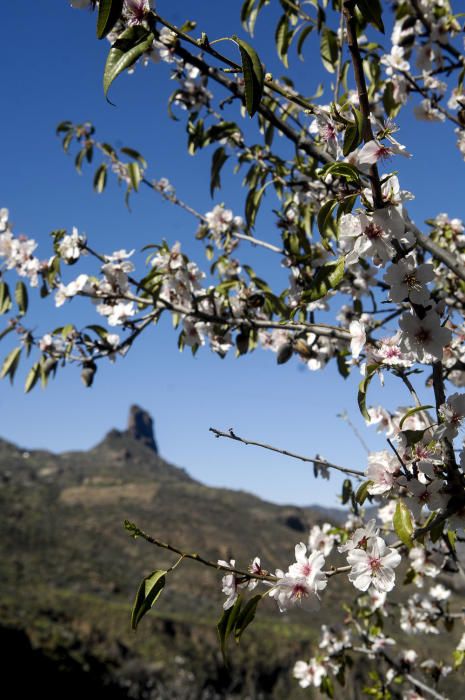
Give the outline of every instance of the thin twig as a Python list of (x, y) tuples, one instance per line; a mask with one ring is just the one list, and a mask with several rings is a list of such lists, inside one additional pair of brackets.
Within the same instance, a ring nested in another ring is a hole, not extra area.
[(212, 427), (209, 430), (218, 438), (222, 437), (234, 440), (246, 445), (251, 445), (259, 447), (305, 462), (334, 469), (343, 473), (353, 475), (362, 479), (365, 475), (364, 472), (339, 466), (321, 459), (303, 456), (296, 453), (253, 440), (249, 440), (236, 435), (232, 429), (227, 432), (221, 431)]
[[(157, 539), (149, 535), (131, 523), (126, 521), (129, 526), (127, 528), (134, 537), (140, 537), (149, 543), (177, 554), (184, 559), (190, 559), (214, 569), (231, 573), (246, 579), (254, 579), (275, 583), (278, 577), (270, 574), (257, 574), (223, 565), (205, 558), (196, 553), (184, 552), (179, 548)], [(176, 566), (180, 561), (179, 559)]]

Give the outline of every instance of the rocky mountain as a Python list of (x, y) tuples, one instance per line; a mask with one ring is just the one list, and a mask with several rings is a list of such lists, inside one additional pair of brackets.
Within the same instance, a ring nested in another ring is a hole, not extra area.
[[(92, 682), (100, 695), (107, 686), (112, 697), (157, 698), (184, 698), (246, 697), (245, 692), (256, 693), (256, 687), (267, 689), (266, 697), (278, 697), (282, 688), (295, 688), (288, 671), (296, 654), (316, 633), (318, 620), (280, 619), (271, 601), (265, 603), (256, 626), (233, 655), (233, 669), (227, 673), (219, 654), (215, 626), (223, 599), (219, 574), (187, 560), (170, 578), (156, 609), (145, 618), (136, 635), (129, 628), (129, 611), (140, 580), (152, 570), (172, 565), (175, 558), (169, 553), (129, 537), (121, 524), (127, 518), (152, 535), (214, 560), (234, 558), (244, 568), (257, 553), (269, 570), (291, 559), (295, 542), (306, 538), (309, 526), (320, 517), (310, 508), (276, 506), (243, 491), (209, 488), (191, 478), (186, 471), (167, 463), (158, 452), (151, 416), (135, 405), (130, 410), (127, 430), (112, 430), (90, 451), (55, 454), (42, 450), (27, 450), (0, 439), (0, 509), (3, 526), (0, 554), (3, 563), (0, 587), (0, 633), (12, 661), (24, 655), (40, 674), (45, 671), (52, 679), (50, 698), (81, 694)], [(280, 649), (277, 641), (283, 627), (288, 643)], [(31, 676), (20, 676), (26, 694)], [(335, 606), (340, 592), (331, 594)]]

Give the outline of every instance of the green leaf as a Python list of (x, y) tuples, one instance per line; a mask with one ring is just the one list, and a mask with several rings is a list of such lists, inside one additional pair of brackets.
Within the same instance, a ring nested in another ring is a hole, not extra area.
[(27, 376), (24, 389), (25, 393), (29, 393), (33, 388), (37, 382), (40, 377), (40, 362), (36, 362), (32, 367)]
[(360, 174), (356, 167), (348, 163), (340, 162), (335, 162), (327, 165), (322, 168), (322, 174), (326, 176), (330, 174), (336, 177), (344, 178), (347, 182), (351, 182), (360, 183)]
[(242, 604), (241, 596), (238, 596), (233, 606), (224, 611), (220, 619), (217, 624), (217, 629), (220, 642), (220, 647), (225, 664), (227, 664), (227, 658), (226, 649), (228, 638), (234, 629)]
[(107, 97), (110, 86), (119, 74), (131, 66), (147, 51), (151, 48), (154, 38), (154, 34), (141, 26), (134, 26), (126, 29), (118, 38), (112, 46), (108, 55), (104, 71), (104, 77), (103, 84), (105, 97)]
[(395, 531), (400, 540), (409, 548), (411, 548), (413, 544), (412, 540), (413, 528), (413, 520), (410, 512), (406, 505), (402, 501), (398, 501), (393, 519), (393, 523)]
[(131, 627), (135, 630), (143, 617), (152, 607), (160, 595), (165, 585), (166, 570), (156, 570), (142, 580), (135, 599), (131, 616)]
[(232, 36), (233, 40), (238, 44), (240, 51), (242, 64), (243, 76), (245, 84), (245, 95), (246, 107), (249, 115), (253, 116), (259, 107), (263, 92), (264, 80), (264, 72), (262, 64), (254, 48), (246, 42), (236, 36)]
[(448, 530), (447, 533), (447, 537), (451, 548), (455, 553), (456, 549), (457, 532), (452, 530)]
[(132, 162), (127, 165), (128, 169), (129, 176), (134, 190), (138, 191), (139, 187), (142, 177), (139, 165), (137, 162)]
[(262, 197), (264, 193), (264, 188), (260, 188), (259, 190), (250, 190), (247, 196), (245, 206), (245, 216), (247, 228), (251, 228), (254, 226), (256, 218), (260, 205)]
[(356, 149), (361, 142), (361, 136), (358, 128), (356, 124), (351, 124), (346, 128), (344, 136), (343, 147), (343, 156), (346, 157), (352, 152)]
[(98, 9), (97, 30), (97, 38), (100, 39), (104, 38), (114, 27), (122, 12), (124, 0), (100, 0)]
[(423, 437), (427, 429), (421, 430), (407, 430), (401, 431), (401, 435), (405, 438), (408, 446), (410, 447), (418, 443)]
[(453, 653), (454, 665), (454, 669), (456, 669), (460, 667), (463, 663), (465, 659), (465, 651), (455, 649)]
[(215, 150), (212, 159), (211, 172), (210, 189), (210, 193), (212, 197), (216, 188), (221, 188), (221, 180), (220, 176), (221, 170), (228, 157), (224, 148), (222, 146)]
[(366, 366), (366, 375), (359, 385), (358, 394), (358, 403), (360, 411), (363, 417), (368, 421), (370, 421), (370, 417), (367, 410), (366, 405), (366, 400), (367, 390), (370, 383), (378, 368), (377, 364)]
[(322, 237), (326, 237), (330, 219), (333, 212), (338, 203), (336, 199), (330, 199), (325, 202), (320, 209), (317, 216), (317, 223), (319, 231)]
[(325, 27), (321, 34), (320, 43), (320, 52), (323, 65), (328, 72), (334, 73), (339, 54), (337, 37), (335, 32)]
[(288, 60), (287, 55), (293, 31), (289, 31), (288, 21), (286, 15), (282, 15), (275, 32), (275, 40), (277, 52), (280, 59), (286, 68), (288, 68)]
[(129, 156), (135, 160), (139, 161), (139, 162), (143, 168), (147, 168), (147, 162), (144, 158), (139, 152), (134, 149), (127, 147), (123, 147), (120, 149), (121, 153), (122, 153)]
[(17, 367), (19, 363), (21, 352), (21, 347), (16, 347), (11, 351), (5, 359), (0, 372), (0, 378), (4, 378), (5, 376), (9, 375), (11, 383), (13, 381), (14, 377)]
[(419, 412), (425, 411), (434, 407), (431, 405), (421, 405), (408, 410), (402, 418), (399, 424), (399, 428), (402, 429), (404, 422), (411, 416)]
[(385, 31), (384, 25), (382, 19), (382, 8), (380, 0), (356, 0), (356, 4), (361, 13), (363, 18), (369, 23), (370, 23), (381, 32), (384, 33)]
[(94, 177), (93, 184), (94, 190), (98, 193), (102, 193), (105, 189), (107, 178), (107, 168), (106, 164), (101, 164), (96, 171)]
[(0, 282), (0, 314), (4, 314), (10, 310), (12, 305), (10, 293), (8, 285), (4, 282)]
[(392, 82), (387, 82), (385, 85), (385, 89), (383, 95), (383, 105), (385, 110), (387, 114), (390, 118), (395, 118), (399, 112), (402, 106), (402, 104), (395, 101), (394, 96), (394, 86)]
[(342, 280), (344, 275), (345, 264), (344, 257), (340, 257), (338, 261), (334, 262), (328, 263), (319, 268), (312, 281), (310, 288), (302, 293), (302, 300), (307, 303), (315, 301), (326, 296), (330, 290), (338, 286)]
[(374, 482), (371, 479), (362, 483), (358, 489), (355, 496), (356, 501), (362, 506), (369, 494), (368, 490)]
[(309, 24), (301, 31), (296, 47), (298, 56), (301, 60), (305, 60), (304, 59), (302, 52), (305, 41), (313, 30), (313, 25)]
[(346, 504), (349, 500), (351, 496), (352, 492), (352, 484), (350, 480), (351, 479), (345, 479), (343, 483), (342, 494), (342, 504)]
[(238, 616), (235, 624), (234, 635), (236, 642), (239, 643), (241, 637), (246, 628), (251, 624), (255, 617), (257, 607), (263, 596), (259, 594), (250, 599), (247, 603), (241, 610)]

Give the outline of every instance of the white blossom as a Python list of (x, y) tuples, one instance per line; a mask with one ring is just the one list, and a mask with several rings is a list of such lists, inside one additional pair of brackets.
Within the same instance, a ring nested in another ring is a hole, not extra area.
[(353, 567), (349, 573), (349, 579), (358, 590), (366, 591), (371, 586), (381, 592), (387, 592), (393, 589), (395, 582), (395, 574), (394, 569), (401, 563), (401, 555), (394, 549), (387, 547), (385, 541), (380, 537), (372, 537), (368, 541), (365, 549), (356, 548), (349, 551), (347, 558), (348, 563)]

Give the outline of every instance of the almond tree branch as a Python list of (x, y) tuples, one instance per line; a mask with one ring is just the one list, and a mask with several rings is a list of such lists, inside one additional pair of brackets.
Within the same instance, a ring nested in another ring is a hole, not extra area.
[(272, 582), (273, 583), (277, 581), (277, 577), (270, 574), (256, 574), (227, 566), (222, 565), (203, 557), (196, 553), (185, 552), (174, 546), (153, 537), (141, 530), (133, 523), (129, 521), (125, 521), (124, 526), (134, 538), (140, 537), (149, 543), (177, 554), (184, 559), (190, 559), (214, 569), (231, 573), (246, 579), (256, 579), (262, 581)]
[(320, 466), (331, 468), (346, 474), (353, 475), (359, 478), (363, 478), (365, 476), (364, 472), (343, 467), (334, 464), (318, 458), (313, 458), (300, 455), (296, 453), (256, 441), (243, 438), (236, 435), (231, 428), (227, 433), (211, 427), (209, 430), (218, 438), (222, 437), (234, 440), (246, 445), (251, 445), (260, 447), (305, 462)]
[[(343, 13), (345, 17), (347, 30), (348, 45), (351, 56), (358, 96), (360, 109), (363, 117), (363, 139), (365, 143), (374, 140), (370, 117), (371, 113), (363, 65), (363, 61), (359, 49), (357, 35), (357, 23), (355, 13), (355, 0), (344, 0), (343, 5)], [(376, 164), (373, 164), (370, 169), (370, 178), (374, 208), (379, 209), (384, 207), (381, 182)]]

